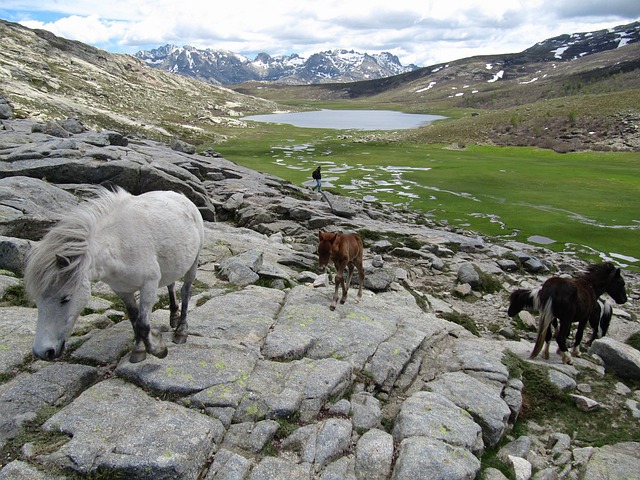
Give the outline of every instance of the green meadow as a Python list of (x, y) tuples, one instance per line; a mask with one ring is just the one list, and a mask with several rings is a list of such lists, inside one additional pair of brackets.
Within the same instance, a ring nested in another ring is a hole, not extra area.
[(589, 260), (610, 259), (635, 269), (640, 268), (640, 154), (623, 152), (588, 152), (561, 154), (548, 150), (524, 147), (471, 146), (459, 149), (404, 140), (355, 141), (369, 133), (297, 128), (293, 126), (261, 123), (213, 147), (226, 158), (249, 168), (278, 176), (298, 185), (311, 180), (311, 170), (322, 164), (325, 189), (331, 192), (385, 205), (424, 211), (425, 217), (484, 234), (491, 237), (526, 241), (534, 235), (555, 241), (545, 246), (554, 250), (574, 253)]

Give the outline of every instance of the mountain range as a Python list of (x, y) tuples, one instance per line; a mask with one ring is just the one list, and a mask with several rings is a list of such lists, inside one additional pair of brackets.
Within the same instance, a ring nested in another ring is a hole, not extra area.
[(238, 84), (250, 81), (265, 81), (289, 84), (308, 84), (349, 82), (382, 78), (412, 71), (420, 68), (414, 64), (403, 66), (397, 56), (387, 52), (376, 54), (360, 53), (352, 50), (336, 49), (313, 54), (306, 59), (297, 54), (278, 56), (272, 56), (266, 53), (260, 53), (252, 60), (240, 54), (224, 50), (202, 49), (190, 46), (180, 47), (168, 44), (148, 51), (139, 51), (134, 55), (153, 67), (195, 78), (202, 81), (216, 85), (227, 85)]
[[(305, 59), (297, 54), (278, 56), (261, 53), (252, 60), (240, 54), (224, 50), (202, 49), (190, 46), (180, 47), (168, 44), (159, 48), (137, 52), (135, 56), (150, 66), (197, 79), (215, 85), (234, 85), (255, 81), (294, 85), (357, 82), (385, 78), (422, 69), (414, 64), (403, 66), (397, 56), (387, 52), (372, 54), (337, 49), (316, 53)], [(543, 61), (570, 61), (589, 55), (617, 48), (640, 41), (640, 22), (592, 32), (565, 34), (542, 41), (519, 53), (508, 56), (510, 63), (520, 64)]]

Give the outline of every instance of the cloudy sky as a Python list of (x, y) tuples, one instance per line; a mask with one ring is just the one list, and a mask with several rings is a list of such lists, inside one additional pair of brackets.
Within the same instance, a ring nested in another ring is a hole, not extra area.
[(226, 49), (253, 58), (260, 52), (276, 55), (296, 53), (306, 57), (315, 52), (340, 48), (370, 53), (387, 51), (397, 55), (403, 64), (431, 65), (475, 55), (519, 52), (542, 40), (565, 33), (584, 32), (607, 28), (640, 20), (640, 0), (301, 0), (1, 0), (0, 18), (30, 27), (47, 29), (60, 36), (81, 41), (114, 53), (133, 53), (171, 43), (179, 46), (190, 45), (201, 48)]

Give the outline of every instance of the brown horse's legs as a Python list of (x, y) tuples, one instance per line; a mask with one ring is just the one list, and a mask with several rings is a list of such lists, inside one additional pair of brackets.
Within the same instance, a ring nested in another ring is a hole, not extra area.
[(358, 304), (362, 296), (364, 280), (365, 279), (365, 275), (362, 262), (362, 256), (361, 256), (357, 259), (358, 261), (357, 265), (359, 277), (359, 289), (355, 301)]
[[(578, 324), (578, 327), (576, 331), (575, 340), (573, 345), (572, 354), (573, 357), (581, 357), (580, 346), (584, 331), (586, 327), (586, 321), (581, 320)], [(590, 339), (587, 343), (589, 347), (593, 341), (597, 337), (600, 320), (599, 308), (595, 308), (591, 315), (589, 319), (589, 323), (593, 330), (593, 333)]]
[(354, 265), (350, 262), (348, 265), (348, 277), (346, 281), (347, 282), (343, 282), (343, 294), (341, 300), (340, 298), (340, 303), (343, 304), (346, 302), (348, 291), (350, 287), (354, 269)]
[(578, 325), (578, 326), (575, 337), (571, 355), (574, 357), (580, 357), (581, 355), (580, 348), (580, 344), (582, 340), (583, 333), (585, 325), (581, 320)]
[(556, 340), (560, 354), (561, 354), (563, 363), (572, 364), (572, 360), (565, 342), (568, 337), (570, 332), (570, 322), (564, 321), (561, 319), (559, 319), (559, 330), (557, 335)]
[(549, 358), (549, 353), (550, 345), (552, 337), (552, 326), (550, 325), (547, 330), (545, 337), (545, 344), (542, 353), (542, 358), (548, 360)]
[(336, 274), (335, 281), (335, 289), (334, 294), (330, 308), (332, 311), (335, 310), (339, 297), (339, 289), (342, 285), (344, 291), (344, 272), (339, 270)]

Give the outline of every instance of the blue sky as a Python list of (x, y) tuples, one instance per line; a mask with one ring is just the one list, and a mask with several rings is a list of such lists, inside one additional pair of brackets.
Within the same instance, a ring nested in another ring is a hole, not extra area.
[(249, 0), (221, 1), (181, 0), (1, 0), (0, 18), (32, 28), (43, 28), (63, 37), (76, 40), (116, 53), (131, 53), (170, 44), (229, 50), (252, 58), (260, 52), (276, 55), (297, 53), (305, 57), (316, 52), (337, 48), (373, 53), (388, 51), (398, 56), (403, 64), (426, 66), (475, 55), (519, 52), (542, 40), (566, 33), (594, 31), (640, 20), (640, 1), (636, 0), (394, 0), (318, 0), (311, 2), (296, 0)]

